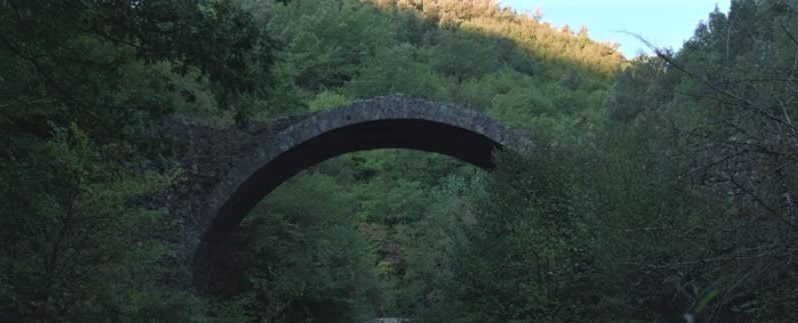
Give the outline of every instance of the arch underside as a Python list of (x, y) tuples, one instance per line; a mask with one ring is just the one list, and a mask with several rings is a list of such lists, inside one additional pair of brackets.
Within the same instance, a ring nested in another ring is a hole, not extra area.
[(203, 236), (194, 256), (194, 284), (206, 292), (220, 289), (230, 277), (223, 277), (225, 272), (230, 272), (230, 241), (229, 234), (235, 230), (240, 222), (265, 196), (287, 180), (313, 165), (343, 154), (367, 150), (391, 148), (400, 148), (437, 153), (450, 156), (484, 169), (492, 169), (495, 165), (493, 159), (493, 152), (502, 145), (487, 136), (466, 129), (438, 122), (414, 119), (389, 119), (358, 123), (334, 129), (295, 145), (273, 159), (267, 162), (241, 184), (235, 192), (218, 211), (215, 219)]
[(493, 151), (501, 145), (480, 134), (454, 126), (422, 120), (380, 120), (351, 125), (335, 129), (313, 138), (291, 148), (266, 164), (259, 169), (241, 185), (220, 210), (215, 221), (211, 228), (218, 230), (225, 230), (235, 227), (247, 213), (259, 203), (265, 196), (287, 180), (304, 170), (323, 161), (343, 154), (367, 150), (394, 148), (399, 148), (438, 153), (459, 159), (463, 161), (484, 169), (494, 168)]
[(187, 249), (192, 254), (188, 264), (193, 272), (194, 286), (201, 292), (215, 293), (228, 282), (231, 276), (225, 277), (225, 273), (235, 272), (231, 254), (232, 244), (229, 233), (234, 232), (241, 220), (269, 193), (281, 184), (309, 167), (336, 156), (357, 151), (390, 148), (409, 149), (437, 153), (453, 157), (487, 170), (494, 168), (493, 154), (496, 149), (511, 146), (525, 147), (533, 145), (530, 140), (486, 116), (472, 110), (460, 108), (450, 104), (432, 102), (395, 95), (364, 100), (310, 115), (276, 133), (265, 132), (258, 135), (255, 142), (237, 153), (238, 159), (214, 187), (204, 187), (206, 193), (197, 196), (191, 205), (192, 215), (186, 228)]

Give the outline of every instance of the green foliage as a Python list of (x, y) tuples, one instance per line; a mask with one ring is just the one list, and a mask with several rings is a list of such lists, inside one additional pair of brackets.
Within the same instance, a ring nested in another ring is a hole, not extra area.
[[(312, 111), (378, 95), (401, 93), (422, 98), (456, 102), (468, 107), (484, 111), (513, 126), (532, 129), (537, 134), (569, 142), (582, 140), (584, 130), (595, 126), (604, 118), (601, 109), (610, 86), (607, 75), (620, 68), (620, 57), (611, 47), (592, 43), (587, 38), (563, 33), (535, 20), (522, 18), (500, 8), (495, 1), (468, 2), (454, 1), (376, 1), (372, 4), (346, 0), (297, 2), (282, 7), (266, 2), (251, 5), (258, 20), (267, 22), (270, 33), (288, 45), (278, 56), (286, 58), (278, 69), (285, 70), (301, 90)], [(352, 194), (350, 202), (361, 232), (367, 239), (376, 258), (372, 268), (380, 282), (378, 314), (392, 316), (428, 313), (440, 303), (445, 287), (452, 285), (452, 251), (462, 238), (466, 224), (475, 222), (467, 191), (482, 189), (475, 171), (447, 158), (403, 151), (379, 151), (345, 156), (320, 165), (318, 171), (333, 177)], [(532, 43), (525, 38), (530, 30), (541, 37), (540, 41)], [(304, 200), (297, 190), (294, 201)], [(458, 189), (451, 181), (462, 183)]]
[[(221, 317), (230, 315), (230, 308), (240, 308), (239, 313), (247, 320), (275, 320), (295, 322), (314, 321), (363, 321), (371, 317), (375, 300), (371, 296), (376, 285), (370, 267), (372, 260), (366, 240), (353, 229), (357, 226), (352, 208), (353, 202), (346, 192), (333, 178), (323, 175), (307, 175), (282, 186), (253, 211), (252, 222), (247, 230), (251, 240), (248, 248), (250, 267), (244, 278), (246, 287), (233, 301), (223, 301), (223, 311), (215, 314)], [(298, 198), (307, 201), (301, 205), (294, 203)]]
[(457, 241), (452, 254), (451, 280), (444, 285), (441, 300), (427, 311), (431, 321), (439, 321), (446, 317), (457, 321), (472, 322), (543, 321), (569, 321), (583, 316), (590, 308), (592, 301), (587, 280), (592, 259), (589, 248), (592, 238), (585, 225), (583, 215), (572, 200), (576, 192), (565, 155), (544, 148), (528, 156), (508, 152), (498, 155), (499, 167), (488, 180), (485, 192), (474, 196), (474, 223), (465, 227), (465, 235)]
[(309, 102), (309, 106), (311, 111), (317, 111), (340, 106), (344, 105), (351, 102), (352, 100), (340, 93), (331, 91), (325, 91), (317, 94), (314, 99)]
[(417, 62), (419, 57), (416, 49), (406, 44), (402, 44), (392, 48), (379, 50), (374, 58), (369, 60), (364, 67), (361, 76), (347, 84), (346, 89), (353, 95), (359, 97), (368, 97), (400, 93), (428, 99), (440, 99), (445, 98), (448, 91), (447, 81), (443, 75), (435, 73), (429, 65)]
[(15, 158), (35, 153), (38, 163), (4, 163), (1, 176), (4, 180), (2, 200), (3, 210), (2, 236), (4, 243), (0, 253), (4, 294), (0, 296), (3, 321), (40, 321), (63, 320), (74, 321), (155, 319), (159, 313), (166, 316), (180, 316), (191, 304), (168, 289), (158, 288), (162, 270), (159, 261), (173, 246), (163, 242), (177, 227), (164, 217), (164, 212), (131, 206), (129, 200), (164, 186), (170, 179), (154, 173), (134, 174), (125, 165), (112, 160), (125, 152), (126, 147), (97, 146), (74, 124), (67, 128), (59, 128), (51, 141), (39, 146), (19, 146)]
[[(500, 7), (497, 1), (413, 0), (314, 0), (289, 2), (244, 0), (140, 1), (34, 1), (0, 0), (0, 314), (1, 321), (364, 321), (376, 316), (404, 316), (432, 322), (583, 321), (678, 321), (688, 314), (701, 321), (795, 321), (796, 293), (795, 255), (798, 180), (795, 115), (798, 6), (794, 1), (733, 1), (729, 15), (713, 11), (682, 50), (625, 61), (613, 45), (591, 42), (585, 29), (576, 33)], [(172, 183), (176, 170), (167, 142), (156, 142), (144, 134), (160, 117), (176, 112), (197, 116), (203, 123), (220, 126), (330, 108), (364, 98), (395, 93), (457, 103), (532, 134), (538, 146), (534, 151), (498, 153), (498, 167), (490, 176), (443, 156), (395, 150), (351, 154), (326, 162), (274, 192), (254, 211), (240, 233), (245, 267), (229, 298), (200, 299), (187, 293), (187, 273), (175, 272), (173, 236), (180, 224), (160, 210), (148, 208), (147, 196)]]
[(186, 272), (178, 272), (175, 236), (181, 224), (161, 210), (148, 207), (154, 195), (172, 182), (176, 169), (167, 142), (154, 142), (145, 132), (156, 120), (175, 111), (205, 113), (232, 108), (229, 103), (262, 94), (261, 86), (269, 84), (274, 42), (254, 26), (249, 14), (230, 1), (10, 1), (0, 2), (0, 194), (0, 320), (13, 322), (36, 321), (185, 321), (202, 318), (202, 301), (188, 293)]
[[(660, 58), (639, 57), (620, 70), (609, 47), (595, 47), (588, 53), (575, 49), (582, 43), (569, 32), (554, 32), (536, 21), (505, 15), (500, 11), (460, 11), (455, 3), (441, 2), (382, 1), (378, 3), (393, 24), (424, 32), (413, 37), (394, 29), (400, 43), (375, 52), (353, 79), (342, 86), (346, 98), (400, 92), (459, 103), (486, 112), (516, 127), (532, 129), (542, 150), (530, 156), (507, 154), (500, 156), (499, 169), (482, 183), (474, 174), (436, 169), (426, 172), (417, 166), (436, 160), (414, 155), (410, 162), (383, 152), (345, 157), (321, 168), (352, 186), (362, 229), (379, 259), (374, 266), (383, 288), (381, 314), (411, 315), (431, 321), (569, 321), (573, 320), (624, 321), (679, 320), (686, 314), (708, 321), (791, 320), (786, 309), (795, 303), (794, 276), (788, 262), (795, 236), (790, 220), (796, 181), (790, 170), (795, 163), (792, 127), (792, 79), (795, 39), (794, 5), (788, 2), (736, 1), (728, 18), (716, 11), (680, 53), (663, 52)], [(604, 73), (622, 70), (611, 90)], [(403, 12), (416, 12), (427, 22), (413, 23)], [(453, 188), (452, 179), (468, 184), (468, 194)], [(513, 51), (503, 50), (502, 38), (514, 41)], [(451, 48), (472, 48), (461, 55), (451, 55)]]
[[(24, 115), (15, 115), (9, 122), (46, 132), (46, 119), (62, 124), (67, 120), (78, 122), (86, 129), (96, 129), (116, 136), (118, 128), (131, 128), (175, 109), (164, 100), (178, 89), (170, 81), (172, 72), (184, 75), (197, 71), (208, 78), (218, 106), (227, 110), (238, 95), (255, 92), (268, 77), (268, 68), (272, 62), (272, 41), (252, 25), (251, 16), (240, 10), (230, 1), (154, 1), (126, 6), (124, 2), (81, 1), (71, 4), (55, 1), (8, 1), (3, 4), (0, 46), (9, 63), (6, 67), (11, 77), (4, 81), (19, 84), (9, 88), (12, 106), (3, 107), (12, 115), (25, 110), (35, 110)], [(148, 76), (143, 87), (130, 88), (127, 77), (139, 73)], [(147, 70), (148, 66), (139, 66), (141, 62), (147, 63), (170, 62), (172, 71)], [(180, 91), (186, 100), (192, 102), (193, 93)], [(34, 107), (22, 110), (13, 106)]]
[(300, 1), (281, 9), (271, 23), (271, 29), (288, 44), (286, 62), (287, 69), (299, 86), (304, 89), (317, 91), (333, 87), (339, 87), (354, 77), (360, 65), (377, 50), (385, 47), (393, 36), (384, 19), (373, 10), (354, 1)]
[[(614, 86), (605, 106), (609, 119), (624, 121), (632, 119), (647, 109), (654, 110), (659, 106), (672, 99), (674, 95), (675, 87), (682, 77), (680, 73), (668, 69), (667, 65), (660, 59), (641, 56), (633, 61), (630, 67), (619, 73)], [(669, 52), (664, 55), (671, 55)]]
[(429, 63), (437, 72), (456, 81), (461, 81), (469, 77), (480, 77), (490, 71), (498, 69), (499, 63), (498, 58), (493, 47), (492, 41), (483, 37), (474, 37), (464, 33), (442, 33), (437, 38), (430, 40), (434, 45), (430, 50), (428, 54), (430, 58)]
[[(628, 179), (613, 182), (607, 191), (626, 193), (615, 195), (622, 200), (602, 202), (610, 214), (628, 214), (610, 221), (620, 230), (615, 235), (632, 240), (634, 248), (616, 248), (618, 258), (635, 259), (615, 266), (628, 277), (652, 277), (635, 281), (632, 286), (654, 286), (658, 293), (630, 295), (632, 299), (618, 299), (640, 315), (653, 308), (660, 313), (695, 313), (699, 319), (723, 321), (791, 321), (795, 316), (784, 309), (796, 305), (795, 276), (783, 259), (794, 257), (794, 252), (785, 251), (797, 238), (794, 224), (794, 182), (791, 175), (796, 156), (795, 133), (791, 128), (794, 106), (786, 103), (795, 97), (793, 80), (785, 75), (794, 73), (795, 33), (798, 20), (796, 3), (789, 1), (735, 1), (728, 16), (716, 11), (711, 13), (707, 24), (701, 24), (683, 50), (677, 53), (661, 53), (658, 58), (636, 64), (626, 78), (620, 78), (608, 104), (609, 114), (622, 121), (637, 115), (634, 121), (610, 125), (631, 129), (626, 135), (618, 130), (609, 133), (616, 138), (623, 138), (607, 156), (627, 156), (641, 167), (635, 177), (653, 172), (647, 185)], [(647, 156), (630, 151), (625, 147), (646, 147)], [(614, 172), (606, 179), (618, 179), (618, 172)]]

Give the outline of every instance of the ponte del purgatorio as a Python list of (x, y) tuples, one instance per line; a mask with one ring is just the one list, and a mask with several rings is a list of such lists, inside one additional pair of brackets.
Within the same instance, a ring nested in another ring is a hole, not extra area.
[(183, 248), (178, 257), (184, 271), (192, 274), (194, 286), (200, 290), (217, 289), (215, 285), (225, 280), (215, 276), (229, 267), (229, 233), (234, 231), (245, 216), (263, 198), (282, 183), (309, 167), (333, 157), (352, 152), (385, 148), (403, 148), (444, 154), (488, 170), (494, 167), (493, 159), (495, 150), (510, 147), (528, 147), (533, 144), (527, 137), (478, 112), (447, 103), (433, 102), (396, 95), (365, 100), (319, 112), (274, 120), (247, 130), (225, 129), (193, 125), (183, 119), (177, 118), (165, 121), (156, 134), (164, 138), (175, 138), (184, 144), (178, 154), (181, 158), (183, 172), (178, 182), (165, 197), (161, 197), (161, 203), (167, 205), (172, 215), (179, 217), (183, 227), (179, 241)]

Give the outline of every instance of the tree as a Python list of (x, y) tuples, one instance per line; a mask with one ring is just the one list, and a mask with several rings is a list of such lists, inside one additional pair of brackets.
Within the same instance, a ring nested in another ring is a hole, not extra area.
[[(241, 279), (242, 289), (220, 299), (218, 309), (213, 315), (222, 318), (237, 314), (239, 320), (280, 321), (296, 322), (313, 320), (334, 322), (347, 321), (363, 321), (372, 317), (376, 300), (374, 296), (375, 283), (370, 265), (372, 261), (366, 240), (354, 230), (356, 225), (351, 198), (334, 178), (318, 174), (310, 174), (282, 186), (253, 211), (242, 235), (247, 246), (245, 251), (248, 264)], [(297, 208), (296, 200), (306, 201)]]
[(149, 321), (159, 319), (189, 320), (201, 315), (200, 301), (187, 294), (187, 273), (167, 263), (174, 260), (172, 235), (179, 225), (162, 210), (152, 208), (149, 196), (171, 183), (177, 167), (170, 159), (171, 143), (149, 137), (144, 130), (165, 115), (178, 110), (191, 111), (226, 109), (230, 98), (258, 93), (261, 83), (267, 80), (273, 42), (252, 25), (251, 17), (230, 1), (25, 1), (11, 0), (0, 3), (0, 210), (0, 222), (0, 319), (7, 321), (38, 321), (63, 320), (78, 321), (117, 320)]
[(572, 319), (589, 310), (590, 295), (586, 279), (591, 260), (589, 247), (591, 238), (568, 197), (574, 194), (562, 156), (547, 148), (532, 155), (523, 155), (509, 152), (498, 155), (498, 167), (489, 180), (485, 194), (476, 198), (475, 223), (465, 229), (465, 240), (458, 241), (454, 253), (452, 278), (447, 287), (444, 300), (436, 309), (453, 308), (444, 312), (455, 316), (460, 321), (476, 322), (533, 321), (562, 321)]

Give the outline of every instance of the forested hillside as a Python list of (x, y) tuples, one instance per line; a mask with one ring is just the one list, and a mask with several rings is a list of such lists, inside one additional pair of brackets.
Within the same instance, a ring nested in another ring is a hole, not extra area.
[[(798, 1), (734, 0), (729, 13), (712, 12), (680, 51), (659, 50), (656, 57), (623, 58), (614, 45), (591, 41), (588, 30), (548, 25), (544, 17), (512, 12), (492, 0), (196, 0), (100, 1), (0, 0), (0, 321), (80, 321), (363, 322), (376, 317), (406, 317), (425, 322), (714, 321), (723, 322), (789, 322), (798, 320), (798, 195), (798, 107)], [(179, 116), (206, 127), (247, 129), (260, 121), (331, 108), (361, 99), (394, 93), (457, 104), (486, 114), (529, 135), (536, 143), (535, 151), (497, 153), (497, 169), (490, 174), (445, 156), (402, 150), (382, 150), (343, 155), (313, 167), (266, 197), (237, 231), (238, 276), (216, 295), (196, 295), (174, 259), (180, 222), (148, 198), (189, 174), (178, 162), (180, 147), (169, 138), (154, 138), (149, 131), (165, 118)]]

